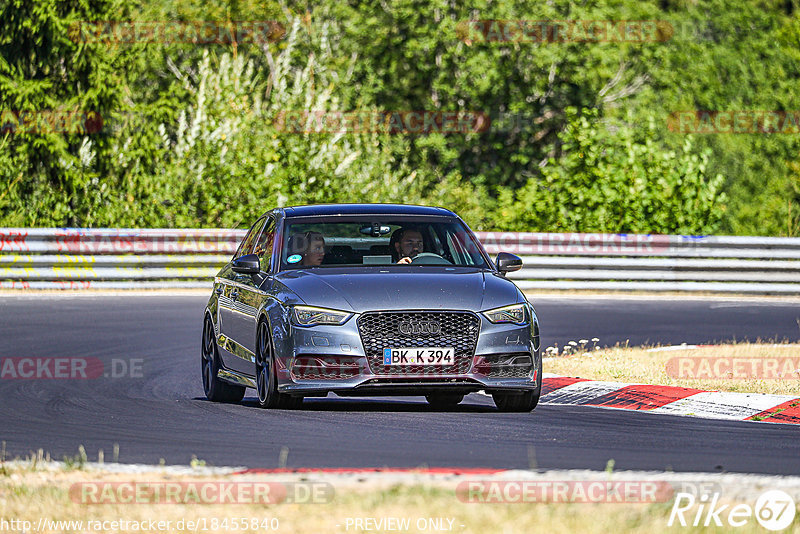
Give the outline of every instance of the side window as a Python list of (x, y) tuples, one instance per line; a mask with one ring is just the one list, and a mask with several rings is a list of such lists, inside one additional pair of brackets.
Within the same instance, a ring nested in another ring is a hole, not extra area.
[(266, 272), (270, 272), (270, 261), (273, 249), (275, 236), (275, 219), (269, 218), (265, 227), (256, 241), (253, 253), (259, 256), (262, 271)]
[(259, 233), (259, 231), (263, 225), (265, 219), (261, 218), (253, 225), (248, 233), (243, 240), (233, 258), (237, 258), (252, 252), (254, 242)]

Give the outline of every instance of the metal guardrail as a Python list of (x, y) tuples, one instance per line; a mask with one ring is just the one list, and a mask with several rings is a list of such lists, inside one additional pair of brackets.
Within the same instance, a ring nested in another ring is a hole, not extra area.
[(235, 251), (246, 231), (240, 230), (203, 229), (178, 230), (162, 229), (142, 229), (6, 228), (0, 230), (0, 288), (27, 289), (47, 289), (210, 288), (213, 277)]
[(505, 250), (523, 257), (524, 269), (509, 275), (522, 289), (570, 289), (593, 290), (721, 292), (727, 293), (800, 294), (800, 238), (610, 234), (494, 233), (479, 233), (479, 238), (491, 254)]
[[(491, 255), (505, 250), (523, 257), (524, 269), (509, 275), (521, 288), (528, 290), (558, 289), (726, 292), (749, 293), (800, 294), (800, 238), (607, 234), (579, 234), (477, 232), (478, 237)], [(156, 229), (40, 229), (0, 228), (0, 288), (35, 289), (210, 288), (212, 277), (234, 252), (245, 232), (241, 230), (202, 229), (182, 230)]]

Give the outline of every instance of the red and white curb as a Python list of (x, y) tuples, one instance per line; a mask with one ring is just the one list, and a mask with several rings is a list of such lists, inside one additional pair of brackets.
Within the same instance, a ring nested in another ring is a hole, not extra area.
[(800, 398), (789, 395), (780, 395), (710, 391), (681, 387), (596, 381), (580, 378), (566, 377), (544, 373), (541, 403), (557, 405), (578, 405), (642, 411), (652, 413), (732, 420), (747, 420), (777, 423), (800, 424)]

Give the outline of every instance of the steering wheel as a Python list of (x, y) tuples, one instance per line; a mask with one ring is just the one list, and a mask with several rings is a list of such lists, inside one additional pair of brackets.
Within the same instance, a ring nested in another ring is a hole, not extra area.
[(412, 260), (412, 264), (428, 265), (441, 264), (451, 265), (452, 263), (438, 254), (427, 252), (423, 252), (416, 255)]

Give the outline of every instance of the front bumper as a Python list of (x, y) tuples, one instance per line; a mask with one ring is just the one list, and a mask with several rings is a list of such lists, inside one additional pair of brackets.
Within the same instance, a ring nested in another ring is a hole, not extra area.
[(420, 373), (408, 368), (396, 373), (382, 366), (377, 369), (365, 352), (355, 317), (342, 326), (291, 327), (291, 354), (278, 355), (278, 390), (283, 393), (306, 396), (324, 396), (331, 392), (341, 396), (394, 395), (420, 395), (448, 392), (465, 394), (482, 390), (489, 392), (518, 392), (536, 390), (541, 382), (541, 358), (539, 342), (530, 324), (522, 326), (491, 323), (479, 314), (480, 326), (474, 353), (461, 357), (470, 359), (453, 366), (462, 372), (450, 372), (446, 367), (432, 372), (429, 366)]

